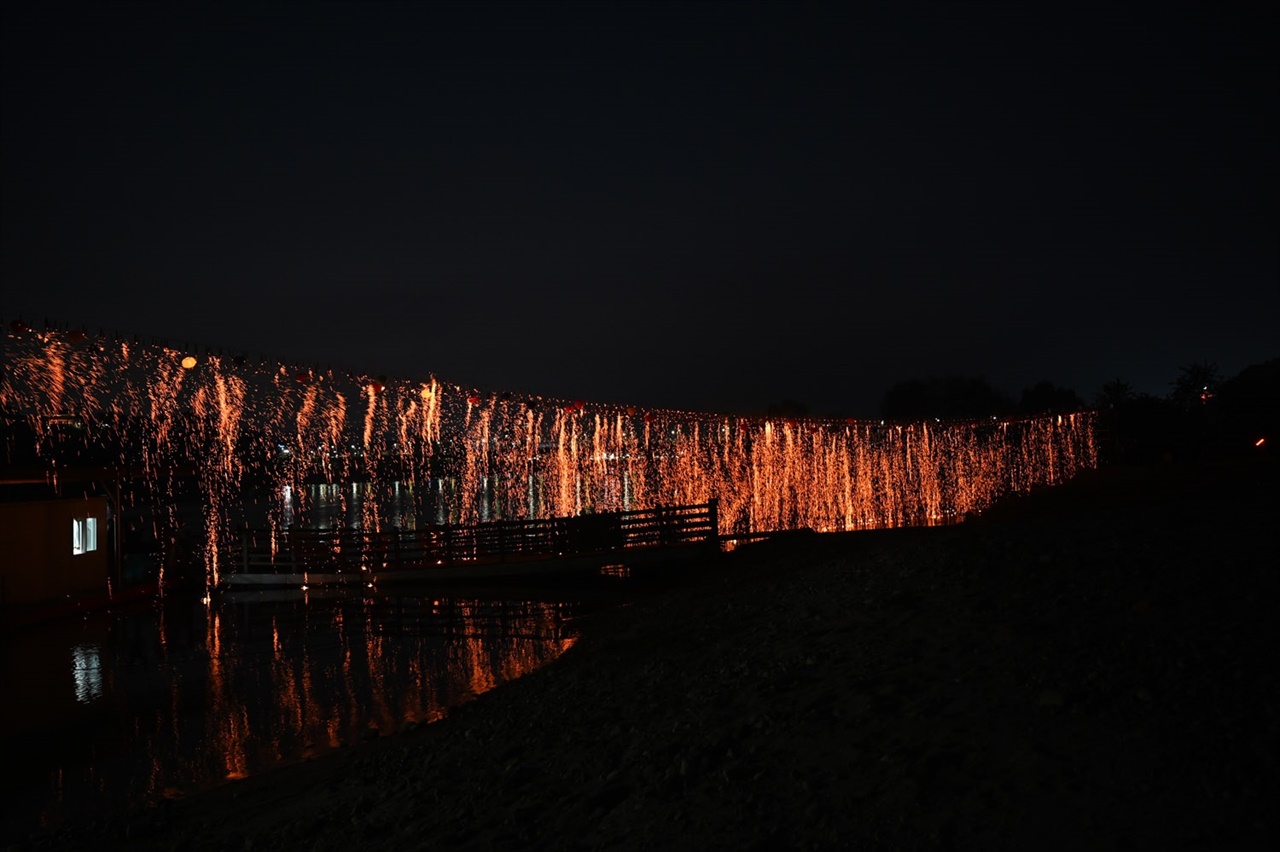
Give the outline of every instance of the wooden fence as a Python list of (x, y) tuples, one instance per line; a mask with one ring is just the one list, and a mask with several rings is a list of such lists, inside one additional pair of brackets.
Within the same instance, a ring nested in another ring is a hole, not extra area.
[(500, 521), (464, 526), (453, 525), (376, 531), (349, 528), (325, 530), (297, 528), (280, 531), (245, 529), (239, 537), (239, 571), (245, 574), (369, 570), (506, 562), (599, 554), (645, 547), (719, 546), (717, 500), (710, 503), (539, 520)]

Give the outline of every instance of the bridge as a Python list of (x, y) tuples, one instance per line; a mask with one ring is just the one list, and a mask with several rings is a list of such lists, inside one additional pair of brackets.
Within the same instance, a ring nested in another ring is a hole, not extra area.
[[(201, 352), (81, 331), (9, 327), (3, 339), (0, 403), (11, 437), (18, 434), (51, 478), (84, 459), (109, 459), (121, 468), (141, 468), (157, 517), (169, 516), (182, 488), (177, 472), (187, 468), (200, 498), (207, 579), (213, 584), (229, 558), (238, 508), (247, 490), (264, 489), (302, 501), (272, 508), (268, 526), (305, 523), (307, 486), (316, 483), (360, 483), (376, 492), (401, 487), (427, 495), (450, 524), (532, 520), (717, 502), (719, 532), (726, 535), (799, 528), (827, 531), (952, 522), (981, 511), (1003, 494), (1056, 484), (1097, 463), (1096, 419), (1092, 411), (1028, 418), (939, 423), (757, 418), (601, 404), (467, 388), (435, 378), (373, 378), (242, 356)], [(377, 499), (369, 499), (349, 525), (376, 532), (396, 525)]]

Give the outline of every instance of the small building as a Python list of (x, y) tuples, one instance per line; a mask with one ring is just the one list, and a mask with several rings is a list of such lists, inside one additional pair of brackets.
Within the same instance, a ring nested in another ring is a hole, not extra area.
[(76, 498), (0, 501), (0, 606), (35, 604), (70, 597), (74, 598), (107, 592), (112, 562), (108, 539), (108, 501), (105, 496), (88, 495)]

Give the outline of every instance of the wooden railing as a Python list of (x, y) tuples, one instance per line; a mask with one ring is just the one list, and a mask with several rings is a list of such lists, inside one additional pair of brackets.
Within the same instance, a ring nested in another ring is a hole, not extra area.
[(356, 529), (323, 530), (295, 528), (282, 532), (247, 529), (240, 534), (238, 570), (244, 573), (382, 571), (405, 567), (419, 567), (541, 559), (606, 553), (636, 548), (719, 545), (717, 501), (702, 504), (538, 520), (500, 521), (463, 526), (457, 525), (371, 531)]

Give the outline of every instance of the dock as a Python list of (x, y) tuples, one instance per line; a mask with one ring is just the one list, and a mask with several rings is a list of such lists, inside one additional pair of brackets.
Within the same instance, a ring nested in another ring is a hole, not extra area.
[(367, 530), (356, 528), (325, 529), (295, 528), (280, 531), (245, 529), (230, 551), (239, 555), (238, 563), (221, 576), (220, 586), (231, 589), (316, 586), (397, 582), (516, 579), (598, 570), (613, 565), (632, 566), (695, 556), (720, 550), (716, 499), (706, 503), (533, 520), (508, 520), (466, 525), (431, 525), (410, 529)]

